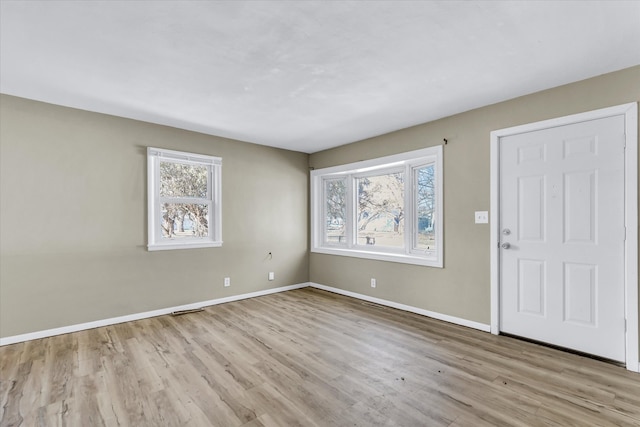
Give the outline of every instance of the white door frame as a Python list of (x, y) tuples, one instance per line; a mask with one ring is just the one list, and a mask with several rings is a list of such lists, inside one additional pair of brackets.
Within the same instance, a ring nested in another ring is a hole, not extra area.
[(568, 116), (492, 131), (490, 135), (490, 206), (492, 214), (490, 219), (491, 297), (491, 334), (500, 334), (500, 288), (499, 227), (500, 223), (499, 176), (499, 144), (502, 137), (581, 122), (621, 115), (625, 115), (625, 225), (626, 229), (625, 252), (625, 285), (626, 337), (625, 341), (626, 353), (626, 368), (631, 371), (640, 372), (638, 305), (638, 104), (634, 102), (626, 104)]

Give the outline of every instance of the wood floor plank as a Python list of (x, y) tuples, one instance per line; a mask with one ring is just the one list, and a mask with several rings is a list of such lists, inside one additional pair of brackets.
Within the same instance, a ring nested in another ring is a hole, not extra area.
[(202, 311), (179, 316), (164, 316), (0, 347), (0, 426), (220, 426), (224, 427), (339, 426), (586, 426), (591, 425), (640, 426), (640, 376), (611, 364), (508, 337), (498, 336), (319, 290), (307, 288), (209, 307)]
[(256, 412), (261, 414), (259, 418), (260, 422), (269, 427), (288, 426), (311, 427), (320, 427), (305, 411), (306, 408), (292, 401), (286, 391), (276, 386), (269, 383), (265, 383), (261, 385), (248, 390), (247, 395), (248, 399), (256, 409)]

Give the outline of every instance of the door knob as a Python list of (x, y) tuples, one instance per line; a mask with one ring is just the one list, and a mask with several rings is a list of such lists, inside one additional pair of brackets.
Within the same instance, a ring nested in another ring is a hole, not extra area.
[(509, 245), (511, 244), (506, 242), (504, 243), (500, 246), (504, 249), (509, 249), (511, 245)]
[(503, 230), (503, 234), (506, 235), (510, 235), (511, 233), (510, 229), (506, 228)]

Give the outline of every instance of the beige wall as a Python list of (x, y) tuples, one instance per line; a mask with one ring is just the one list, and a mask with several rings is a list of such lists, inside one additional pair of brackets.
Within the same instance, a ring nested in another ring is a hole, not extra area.
[[(308, 155), (213, 137), (191, 132), (2, 95), (0, 101), (0, 336), (4, 337), (305, 282), (308, 278)], [(214, 155), (223, 157), (223, 247), (217, 248), (148, 252), (146, 248), (146, 146), (152, 146)], [(275, 282), (266, 281), (269, 270), (277, 273)], [(231, 276), (232, 286), (224, 289), (222, 279)], [(266, 259), (268, 252), (273, 252), (273, 260)]]
[[(388, 155), (440, 144), (446, 137), (449, 142), (444, 149), (444, 269), (423, 267), (312, 253), (310, 257), (310, 281), (486, 324), (490, 324), (490, 287), (489, 224), (474, 225), (474, 211), (490, 210), (490, 131), (640, 100), (640, 66), (628, 69), (526, 96), (363, 141), (310, 155), (310, 166), (320, 168)], [(377, 287), (372, 289), (369, 282), (372, 277), (377, 278)]]
[[(474, 210), (489, 210), (489, 132), (498, 129), (640, 100), (640, 66), (508, 101), (330, 150), (308, 155), (223, 139), (172, 128), (55, 106), (3, 95), (0, 99), (0, 336), (3, 337), (310, 281), (487, 324), (490, 320), (489, 227), (472, 223)], [(445, 196), (445, 269), (318, 254), (308, 254), (308, 165), (319, 168), (399, 153), (442, 143), (444, 137), (450, 141), (444, 150)], [(146, 149), (147, 145), (223, 156), (223, 248), (146, 252)], [(231, 288), (221, 287), (224, 275), (232, 278)], [(267, 271), (276, 271), (276, 282), (267, 282)], [(371, 276), (379, 280), (376, 290), (369, 287)], [(269, 251), (273, 252), (273, 260), (266, 259)]]

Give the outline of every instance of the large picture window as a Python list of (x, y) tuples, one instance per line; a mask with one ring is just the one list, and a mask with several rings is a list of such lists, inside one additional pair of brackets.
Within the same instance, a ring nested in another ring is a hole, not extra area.
[(217, 157), (160, 149), (149, 147), (147, 151), (148, 163), (148, 211), (149, 215), (148, 250), (155, 250), (210, 247), (221, 246), (221, 205), (220, 201), (221, 159)]
[(439, 267), (443, 266), (442, 233), (442, 146), (429, 148), (382, 158), (311, 171), (312, 222), (312, 252), (376, 259)]

